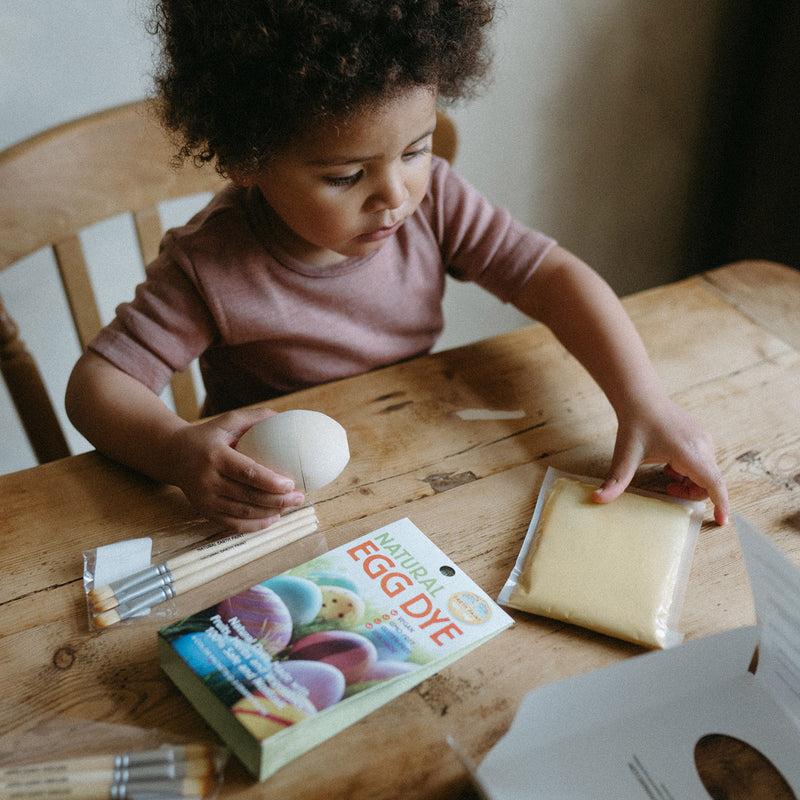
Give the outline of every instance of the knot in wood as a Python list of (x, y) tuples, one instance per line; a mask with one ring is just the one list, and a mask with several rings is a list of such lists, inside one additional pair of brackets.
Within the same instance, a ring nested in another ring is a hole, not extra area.
[(69, 669), (75, 661), (75, 651), (69, 647), (60, 647), (55, 653), (53, 657), (53, 663), (55, 667), (62, 670)]

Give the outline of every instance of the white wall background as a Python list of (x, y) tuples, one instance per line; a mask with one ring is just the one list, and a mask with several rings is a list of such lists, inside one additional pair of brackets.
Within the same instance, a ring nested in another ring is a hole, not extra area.
[[(697, 147), (712, 58), (710, 53), (724, 0), (506, 0), (494, 25), (495, 63), (492, 82), (478, 99), (450, 110), (462, 138), (456, 167), (496, 202), (509, 208), (519, 220), (548, 232), (598, 269), (621, 294), (676, 279), (684, 212)], [(149, 7), (144, 0), (8, 0), (0, 8), (0, 149), (68, 119), (149, 94), (152, 43), (143, 26)], [(53, 266), (43, 257), (35, 257), (0, 275), (0, 293), (14, 312), (23, 337), (38, 359), (55, 400), (61, 402), (69, 371), (79, 353), (61, 300), (45, 292)], [(527, 323), (522, 315), (472, 287), (450, 283), (446, 308), (447, 329), (439, 347), (453, 346)], [(88, 235), (84, 243), (100, 266), (113, 270), (112, 292), (104, 302), (107, 317), (118, 300), (129, 295), (138, 277), (123, 260), (120, 243), (129, 232), (111, 224)], [(0, 385), (0, 473), (25, 468), (36, 463), (18, 428), (4, 387)], [(22, 273), (36, 272), (35, 293), (23, 286)], [(76, 453), (89, 446), (72, 430), (68, 433)]]

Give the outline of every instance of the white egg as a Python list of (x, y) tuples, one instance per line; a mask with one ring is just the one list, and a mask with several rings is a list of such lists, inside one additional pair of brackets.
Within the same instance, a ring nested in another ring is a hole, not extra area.
[(297, 488), (305, 492), (316, 490), (333, 481), (343, 470), (349, 461), (350, 455), (346, 431), (339, 423), (321, 412), (297, 409), (280, 413), (267, 418), (251, 427), (240, 439), (236, 449), (274, 471), (292, 478)]

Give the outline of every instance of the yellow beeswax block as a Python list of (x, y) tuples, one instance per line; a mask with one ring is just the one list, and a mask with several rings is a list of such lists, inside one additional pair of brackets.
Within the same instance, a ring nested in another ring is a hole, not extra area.
[(571, 623), (626, 640), (655, 647), (665, 646), (681, 566), (689, 539), (691, 511), (682, 505), (626, 492), (610, 504), (595, 504), (590, 497), (597, 487), (567, 478), (557, 478), (547, 495), (531, 546), (508, 602), (510, 606)]

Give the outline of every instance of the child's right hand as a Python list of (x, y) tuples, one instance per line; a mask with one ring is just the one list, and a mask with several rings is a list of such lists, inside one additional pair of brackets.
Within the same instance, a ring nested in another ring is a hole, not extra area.
[(292, 480), (265, 468), (235, 449), (240, 437), (255, 423), (275, 413), (267, 408), (240, 409), (194, 425), (181, 419), (150, 389), (96, 353), (86, 350), (73, 369), (65, 397), (68, 414), (76, 428), (99, 450), (111, 458), (161, 482), (178, 486), (200, 513), (230, 529), (243, 532), (259, 530), (275, 521), (282, 512), (293, 509), (305, 502), (303, 493), (296, 491)]
[(174, 483), (181, 489), (193, 506), (210, 519), (236, 531), (245, 532), (258, 530), (276, 521), (280, 514), (301, 505), (305, 499), (303, 493), (296, 490), (293, 481), (264, 467), (235, 449), (238, 439), (255, 423), (275, 413), (266, 408), (234, 410), (206, 422), (182, 427), (173, 433), (167, 446), (174, 473)]

